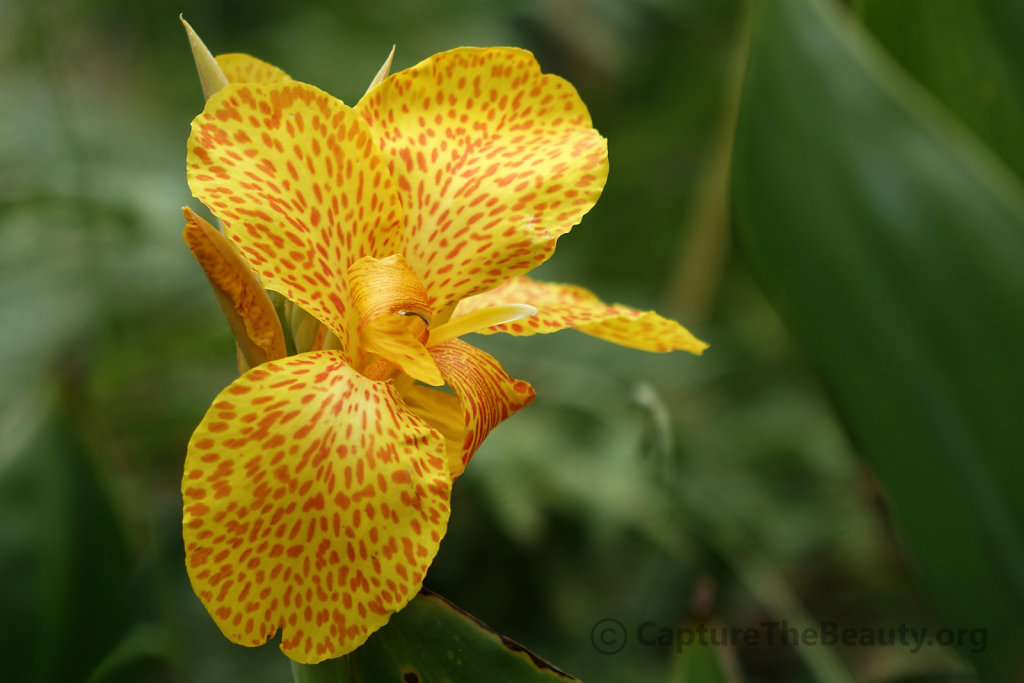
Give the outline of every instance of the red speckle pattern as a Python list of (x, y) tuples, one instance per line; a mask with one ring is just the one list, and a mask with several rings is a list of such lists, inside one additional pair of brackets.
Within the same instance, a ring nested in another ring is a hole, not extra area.
[(188, 147), (188, 178), (191, 189), (225, 224), (225, 229), (269, 289), (278, 291), (317, 317), (335, 333), (351, 356), (356, 346), (357, 319), (347, 283), (348, 268), (362, 256), (384, 257), (399, 252), (403, 217), (387, 166), (362, 118), (333, 97), (309, 85), (293, 82), (267, 86), (230, 85), (211, 97), (203, 113), (195, 119)]
[[(440, 54), (382, 81), (354, 108), (245, 54), (217, 58), (232, 84), (213, 95), (194, 123), (188, 145), (188, 180), (193, 193), (223, 221), (227, 235), (267, 289), (278, 291), (326, 325), (339, 339), (340, 350), (316, 351), (258, 365), (221, 392), (190, 440), (182, 488), (187, 566), (194, 588), (222, 631), (235, 642), (258, 646), (282, 629), (282, 650), (295, 661), (310, 663), (351, 652), (419, 590), (446, 528), (451, 485), (492, 428), (534, 399), (531, 385), (510, 378), (493, 357), (457, 339), (427, 348), (429, 322), (464, 298), (455, 315), (496, 304), (529, 303), (541, 309), (537, 317), (489, 329), (527, 335), (572, 326), (618, 343), (656, 350), (704, 347), (677, 324), (649, 313), (603, 304), (586, 290), (516, 278), (550, 257), (558, 237), (570, 230), (595, 203), (607, 179), (607, 147), (571, 84), (556, 76), (542, 74), (533, 56), (523, 50), (463, 48)], [(431, 385), (449, 384), (456, 396), (408, 382), (409, 377)], [(391, 379), (401, 372), (407, 394), (401, 399)]]
[(355, 106), (371, 127), (380, 149), (385, 153), (407, 217), (405, 257), (426, 287), (436, 311), (466, 296), (491, 289), (508, 278), (535, 268), (553, 253), (557, 237), (569, 231), (596, 202), (607, 178), (607, 143), (592, 126), (590, 115), (572, 85), (555, 75), (542, 74), (533, 56), (524, 50), (497, 48), (461, 48), (436, 55), (383, 81)]
[(601, 302), (596, 295), (581, 287), (565, 284), (543, 282), (524, 277), (518, 277), (489, 292), (463, 300), (456, 309), (454, 316), (464, 315), (496, 305), (515, 303), (528, 303), (538, 309), (537, 315), (516, 322), (499, 325), (479, 331), (484, 334), (502, 332), (522, 336), (574, 328), (591, 335), (623, 346), (654, 352), (664, 352), (679, 350), (700, 354), (707, 346), (677, 322), (662, 317), (652, 311), (641, 311), (618, 304), (611, 305)]
[(239, 378), (218, 396), (190, 440), (182, 487), (187, 568), (195, 590), (224, 633), (236, 643), (259, 646), (282, 628), (281, 649), (295, 661), (312, 663), (353, 650), (417, 593), (449, 521), (450, 479), (443, 436), (405, 408), (390, 383), (372, 381), (353, 371), (336, 352), (322, 351), (265, 363)]

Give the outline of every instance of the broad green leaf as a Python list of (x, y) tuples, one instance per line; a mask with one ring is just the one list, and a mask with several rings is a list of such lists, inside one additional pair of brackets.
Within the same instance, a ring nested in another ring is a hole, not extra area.
[[(861, 0), (859, 10), (864, 22), (894, 59), (956, 115), (1017, 173), (1018, 177), (1024, 178), (1024, 63), (1004, 44), (998, 40), (998, 18), (988, 14), (982, 3), (959, 0)], [(992, 2), (993, 10), (1001, 3)]]
[(1014, 62), (1018, 88), (1024, 89), (1024, 42), (1020, 38), (1024, 33), (1024, 4), (1014, 0), (981, 0), (981, 4), (988, 15), (995, 34), (1008, 58)]
[(18, 424), (5, 423), (0, 451), (0, 575), (0, 655), (0, 679), (28, 683), (47, 681), (84, 681), (115, 644), (125, 626), (125, 602), (129, 565), (128, 550), (113, 510), (86, 452), (66, 415), (45, 405), (23, 404)]
[(315, 666), (294, 665), (295, 677), (298, 683), (372, 683), (378, 681), (400, 681), (404, 683), (473, 683), (486, 680), (531, 683), (576, 680), (547, 663), (517, 643), (496, 633), (484, 624), (437, 595), (424, 590), (362, 646), (346, 658), (327, 661)]
[(960, 648), (985, 676), (1000, 678), (1023, 665), (1017, 644), (1024, 635), (1018, 615), (1024, 610), (1024, 495), (1024, 429), (1018, 416), (1024, 401), (1024, 190), (1014, 177), (945, 110), (899, 70), (859, 27), (830, 3), (807, 0), (756, 3), (752, 43), (734, 154), (733, 195), (738, 232), (749, 259), (819, 367), (857, 443), (883, 485), (901, 538), (927, 594), (948, 627), (988, 630), (987, 648)]

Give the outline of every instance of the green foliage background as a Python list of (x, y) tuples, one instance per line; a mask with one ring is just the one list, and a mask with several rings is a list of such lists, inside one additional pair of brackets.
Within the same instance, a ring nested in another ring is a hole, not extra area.
[[(1010, 0), (761, 0), (607, 0), (310, 2), (5, 0), (0, 15), (0, 681), (288, 682), (289, 665), (273, 644), (251, 651), (222, 638), (189, 588), (181, 548), (179, 480), (187, 438), (216, 392), (235, 377), (233, 343), (203, 276), (181, 239), (181, 205), (199, 206), (185, 187), (184, 142), (202, 100), (178, 12), (219, 52), (248, 51), (350, 102), (359, 96), (394, 43), (397, 69), (457, 45), (519, 45), (576, 85), (610, 147), (611, 177), (601, 200), (537, 275), (587, 286), (603, 297), (676, 317), (712, 346), (702, 357), (652, 355), (615, 347), (574, 332), (530, 339), (474, 338), (538, 390), (537, 402), (495, 431), (455, 488), (453, 522), (426, 585), (573, 675), (592, 681), (837, 681), (1016, 680), (1023, 676), (1018, 616), (1024, 609), (1021, 407), (1024, 403), (1024, 266), (1024, 13)], [(784, 646), (778, 643), (732, 648), (646, 646), (636, 638), (640, 626), (758, 628), (766, 620), (813, 628), (825, 620), (852, 628), (985, 629), (963, 647)], [(595, 651), (590, 629), (604, 618), (621, 621), (630, 639), (614, 656)]]

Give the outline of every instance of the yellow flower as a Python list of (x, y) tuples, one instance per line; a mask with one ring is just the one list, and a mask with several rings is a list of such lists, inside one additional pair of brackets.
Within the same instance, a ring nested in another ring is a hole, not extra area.
[[(226, 636), (243, 645), (259, 645), (282, 629), (281, 649), (295, 661), (313, 663), (353, 651), (418, 592), (447, 527), (452, 483), (491, 429), (533, 399), (531, 385), (510, 378), (494, 358), (457, 338), (474, 330), (529, 334), (573, 327), (627, 346), (659, 351), (682, 349), (699, 353), (705, 346), (675, 322), (620, 306), (608, 306), (584, 289), (530, 280), (523, 275), (552, 255), (557, 237), (569, 231), (596, 202), (607, 175), (606, 145), (573, 87), (560, 77), (542, 74), (531, 53), (517, 49), (462, 48), (439, 54), (377, 83), (354, 107), (249, 56), (231, 55), (217, 58), (228, 85), (210, 96), (203, 113), (195, 119), (188, 145), (188, 180), (193, 193), (222, 221), (228, 240), (187, 209), (186, 239), (209, 275), (236, 330), (247, 372), (219, 394), (190, 440), (183, 479), (184, 527), (188, 574), (198, 595)], [(278, 323), (260, 288), (276, 291), (321, 322), (326, 332), (311, 337), (307, 351), (286, 357)]]

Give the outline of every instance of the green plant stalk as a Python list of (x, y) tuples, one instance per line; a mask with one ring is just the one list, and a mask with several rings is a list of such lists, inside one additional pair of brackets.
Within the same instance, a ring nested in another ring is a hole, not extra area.
[(314, 665), (304, 664), (292, 661), (292, 672), (295, 683), (349, 683), (352, 679), (350, 662), (347, 655), (339, 658), (329, 659)]

